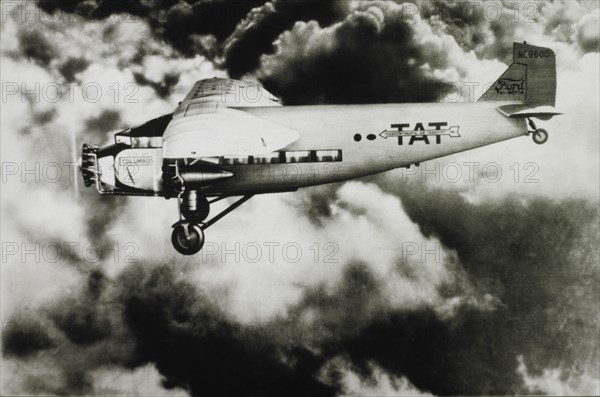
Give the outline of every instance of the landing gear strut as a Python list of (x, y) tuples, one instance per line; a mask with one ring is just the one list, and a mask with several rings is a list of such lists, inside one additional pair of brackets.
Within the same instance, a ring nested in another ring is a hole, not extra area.
[(186, 191), (181, 195), (180, 210), (183, 217), (193, 223), (199, 223), (203, 221), (208, 217), (210, 210), (210, 204), (204, 195), (200, 194), (195, 190), (189, 190), (191, 191)]
[(210, 208), (210, 204), (221, 200), (230, 196), (220, 196), (210, 201), (207, 200), (205, 196), (194, 190), (184, 192), (180, 196), (180, 220), (173, 225), (173, 230), (171, 240), (175, 249), (180, 253), (184, 255), (193, 255), (200, 251), (204, 245), (205, 239), (204, 230), (214, 224), (219, 220), (251, 198), (252, 194), (246, 195), (242, 197), (208, 221), (203, 222), (208, 216)]
[(529, 134), (532, 134), (533, 141), (537, 144), (541, 144), (545, 143), (548, 139), (548, 133), (545, 129), (541, 128), (537, 128), (533, 120), (529, 119), (528, 120), (529, 125), (533, 130), (534, 131), (529, 131)]

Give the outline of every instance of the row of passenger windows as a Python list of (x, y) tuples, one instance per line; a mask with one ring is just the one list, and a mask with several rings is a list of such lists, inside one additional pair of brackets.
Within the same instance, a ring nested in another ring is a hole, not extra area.
[(247, 164), (273, 164), (296, 163), (323, 162), (337, 162), (342, 161), (342, 150), (311, 150), (309, 151), (288, 151), (274, 152), (262, 155), (252, 156), (220, 157), (217, 164), (224, 165)]

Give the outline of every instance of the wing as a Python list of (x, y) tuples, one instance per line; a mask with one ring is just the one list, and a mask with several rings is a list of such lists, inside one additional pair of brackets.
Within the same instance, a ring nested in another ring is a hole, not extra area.
[(247, 82), (233, 79), (216, 78), (200, 80), (196, 82), (190, 91), (179, 105), (174, 112), (174, 118), (186, 113), (190, 105), (201, 103), (216, 102), (225, 107), (240, 108), (248, 107), (281, 106), (279, 99), (273, 95), (258, 83)]
[(259, 85), (228, 79), (211, 79), (197, 82), (175, 111), (172, 118), (163, 135), (163, 158), (195, 158), (219, 156), (238, 155), (243, 156), (269, 153), (285, 147), (299, 138), (299, 133), (292, 129), (247, 113), (241, 109), (248, 107), (261, 106), (280, 106), (277, 99)]

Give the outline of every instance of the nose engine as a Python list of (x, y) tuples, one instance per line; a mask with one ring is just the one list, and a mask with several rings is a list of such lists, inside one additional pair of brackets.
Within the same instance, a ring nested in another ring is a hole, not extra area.
[(98, 147), (94, 147), (90, 145), (84, 143), (82, 147), (81, 164), (80, 164), (83, 181), (85, 186), (88, 187), (96, 183), (98, 176), (98, 166), (97, 157)]
[(193, 255), (201, 249), (204, 243), (204, 230), (250, 198), (251, 194), (246, 195), (209, 220), (210, 204), (230, 196), (218, 193), (209, 201), (204, 190), (212, 185), (223, 182), (234, 175), (231, 163), (225, 163), (222, 157), (217, 156), (202, 158), (163, 158), (163, 133), (172, 116), (169, 114), (115, 134), (115, 143), (101, 148), (83, 143), (81, 154), (81, 174), (86, 188), (94, 185), (99, 193), (105, 195), (158, 196), (177, 199), (179, 212), (179, 221), (173, 225), (172, 242), (176, 250), (185, 255)]

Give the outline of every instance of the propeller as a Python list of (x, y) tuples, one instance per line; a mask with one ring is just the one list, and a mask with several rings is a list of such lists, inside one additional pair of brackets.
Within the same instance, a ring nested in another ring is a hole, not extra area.
[(79, 199), (81, 195), (81, 178), (85, 187), (89, 187), (95, 184), (98, 177), (98, 168), (96, 154), (99, 148), (85, 143), (81, 144), (81, 139), (79, 139), (75, 131), (71, 131), (70, 138), (70, 158), (72, 163), (76, 169), (73, 176), (72, 186), (75, 198)]
[(82, 169), (82, 160), (78, 153), (78, 139), (75, 130), (72, 129), (70, 139), (70, 159), (75, 169), (72, 176), (73, 180), (71, 185), (74, 192), (74, 197), (79, 200), (80, 197), (80, 182), (79, 178), (81, 177)]

